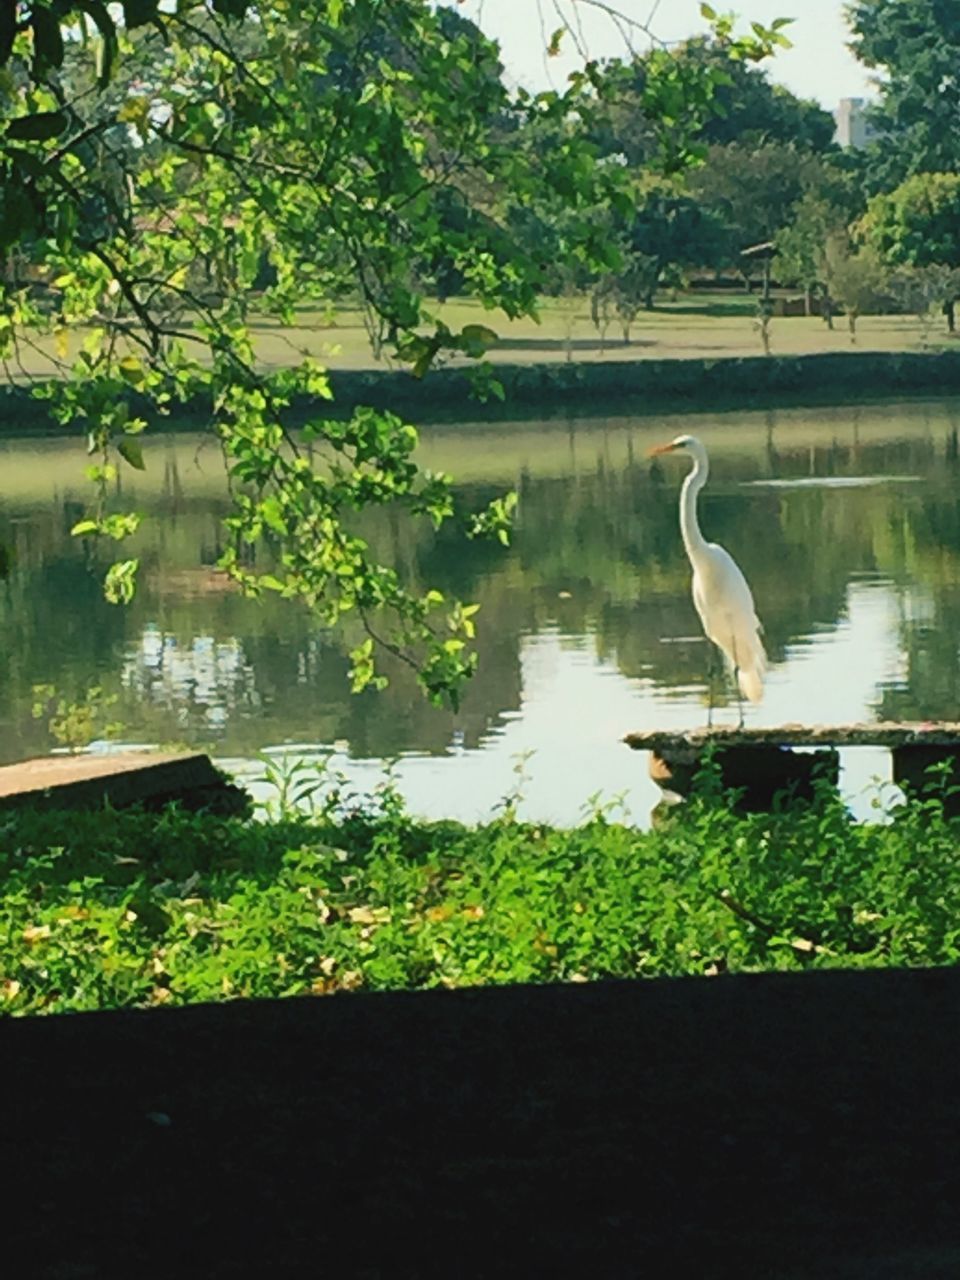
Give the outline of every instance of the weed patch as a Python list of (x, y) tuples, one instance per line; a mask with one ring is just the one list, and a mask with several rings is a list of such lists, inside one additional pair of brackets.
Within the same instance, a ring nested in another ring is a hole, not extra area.
[(22, 1014), (371, 989), (409, 988), (808, 968), (953, 964), (960, 954), (960, 826), (946, 818), (937, 794), (901, 805), (886, 824), (855, 825), (837, 799), (768, 815), (738, 816), (714, 796), (690, 804), (659, 828), (645, 833), (609, 820), (600, 807), (578, 828), (562, 830), (520, 823), (509, 805), (498, 820), (479, 828), (413, 821), (388, 787), (376, 804), (260, 823), (181, 813), (19, 814), (0, 820), (0, 1011)]

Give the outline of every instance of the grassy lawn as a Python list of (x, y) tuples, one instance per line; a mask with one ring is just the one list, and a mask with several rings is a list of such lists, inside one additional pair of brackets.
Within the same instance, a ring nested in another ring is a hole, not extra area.
[[(546, 300), (539, 325), (527, 319), (512, 321), (500, 312), (485, 312), (479, 303), (453, 299), (435, 310), (454, 329), (480, 321), (496, 331), (501, 339), (490, 355), (494, 361), (531, 364), (572, 359), (577, 361), (740, 357), (764, 353), (754, 321), (755, 299), (742, 294), (697, 294), (664, 295), (654, 311), (641, 313), (632, 328), (630, 344), (624, 344), (618, 326), (611, 325), (603, 342), (591, 321), (589, 299)], [(360, 312), (338, 307), (331, 315), (303, 308), (294, 326), (282, 326), (268, 317), (254, 323), (258, 355), (266, 368), (284, 367), (307, 355), (319, 358), (332, 368), (355, 369), (388, 367), (388, 361), (376, 362)], [(915, 351), (936, 349), (950, 342), (940, 322), (926, 327), (914, 316), (866, 316), (859, 320), (856, 345), (852, 344), (845, 320), (838, 316), (833, 332), (817, 317), (775, 317), (770, 325), (771, 351), (775, 356), (844, 351)], [(55, 349), (54, 338), (45, 336), (22, 350), (22, 362), (8, 366), (14, 378), (50, 376), (55, 371), (49, 356)], [(79, 350), (82, 332), (70, 334), (67, 352)]]
[[(592, 323), (588, 299), (550, 300), (544, 305), (540, 325), (526, 319), (513, 321), (500, 313), (485, 312), (479, 304), (463, 300), (447, 302), (437, 313), (453, 328), (482, 321), (498, 333), (500, 341), (490, 354), (494, 362), (533, 363), (573, 360), (577, 361), (740, 357), (764, 353), (754, 322), (755, 299), (742, 295), (697, 294), (664, 299), (653, 312), (641, 312), (632, 328), (630, 344), (624, 344), (619, 328), (611, 324), (604, 343)], [(819, 317), (774, 317), (770, 327), (772, 354), (791, 355), (838, 351), (920, 351), (947, 344), (948, 337), (938, 324), (926, 330), (914, 316), (865, 316), (858, 321), (856, 345), (852, 343), (844, 318), (837, 318), (832, 332)], [(338, 310), (334, 326), (324, 325), (325, 317), (303, 311), (298, 328), (282, 330), (266, 322), (258, 327), (258, 350), (265, 365), (278, 367), (288, 361), (294, 348), (322, 357), (332, 368), (377, 368), (359, 313)]]
[(389, 788), (352, 811), (261, 824), (177, 813), (6, 816), (0, 826), (0, 1009), (21, 1014), (370, 989), (422, 988), (762, 970), (952, 964), (960, 954), (960, 827), (945, 819), (937, 799), (909, 802), (888, 825), (854, 825), (838, 800), (772, 815), (737, 817), (723, 803), (697, 802), (651, 833), (595, 818), (572, 831), (520, 824), (510, 814), (482, 828), (410, 820)]

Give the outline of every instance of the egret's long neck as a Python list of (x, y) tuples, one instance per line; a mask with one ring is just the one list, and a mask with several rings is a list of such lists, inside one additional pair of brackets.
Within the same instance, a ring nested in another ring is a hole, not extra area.
[(708, 477), (708, 461), (706, 455), (697, 452), (694, 456), (694, 465), (683, 483), (680, 501), (680, 526), (686, 552), (691, 559), (705, 548), (706, 543), (699, 526), (697, 511), (697, 498)]

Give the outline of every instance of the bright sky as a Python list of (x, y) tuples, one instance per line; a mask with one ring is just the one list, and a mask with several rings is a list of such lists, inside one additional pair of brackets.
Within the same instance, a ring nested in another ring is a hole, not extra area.
[[(786, 32), (795, 47), (782, 52), (767, 64), (771, 77), (802, 97), (815, 98), (831, 111), (841, 97), (870, 96), (869, 74), (845, 47), (850, 35), (843, 16), (845, 0), (712, 0), (717, 12), (736, 11), (745, 25), (751, 21), (770, 22), (779, 16), (796, 19)], [(568, 53), (548, 59), (544, 52), (551, 32), (561, 25), (558, 11), (571, 21), (576, 13), (591, 57), (622, 56), (625, 41), (608, 16), (590, 5), (589, 0), (464, 0), (458, 10), (478, 23), (484, 31), (500, 43), (509, 79), (535, 89), (561, 85), (578, 60), (567, 40)], [(609, 0), (613, 8), (649, 25), (662, 40), (678, 41), (707, 29), (696, 0)], [(646, 47), (646, 37), (633, 33), (640, 48)]]

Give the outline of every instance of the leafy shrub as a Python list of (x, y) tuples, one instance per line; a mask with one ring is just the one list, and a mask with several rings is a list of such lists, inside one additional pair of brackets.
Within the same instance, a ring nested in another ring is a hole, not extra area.
[(336, 816), (257, 823), (180, 813), (25, 814), (0, 818), (0, 1009), (19, 1014), (350, 990), (552, 981), (810, 967), (951, 964), (960, 956), (960, 827), (945, 817), (939, 795), (910, 800), (885, 824), (854, 825), (838, 800), (826, 794), (818, 805), (744, 817), (707, 794), (647, 833), (610, 821), (599, 807), (581, 827), (566, 831), (518, 822), (509, 805), (498, 820), (475, 830), (452, 822), (418, 823), (403, 813), (389, 789), (374, 807), (354, 806)]

